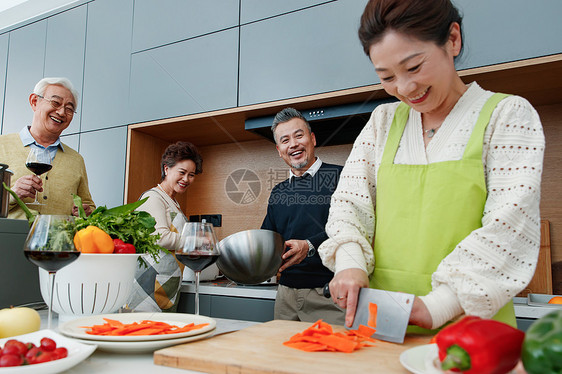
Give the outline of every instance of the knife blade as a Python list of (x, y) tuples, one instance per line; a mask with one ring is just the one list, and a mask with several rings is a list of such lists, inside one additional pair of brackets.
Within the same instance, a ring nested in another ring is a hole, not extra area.
[[(403, 344), (415, 295), (405, 293), (382, 290), (370, 288), (361, 288), (360, 290), (354, 322), (350, 329), (356, 330), (360, 325), (369, 326), (370, 310), (369, 303), (377, 304), (376, 327), (376, 331), (371, 337), (381, 340)], [(324, 288), (324, 296), (331, 298), (328, 283)]]

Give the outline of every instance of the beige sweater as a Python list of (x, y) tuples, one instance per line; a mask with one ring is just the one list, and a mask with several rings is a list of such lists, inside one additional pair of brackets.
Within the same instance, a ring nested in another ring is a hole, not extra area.
[[(510, 96), (498, 105), (485, 132), (482, 159), (484, 165), (488, 195), (482, 219), (482, 228), (475, 230), (461, 242), (440, 264), (432, 277), (432, 291), (421, 298), (428, 308), (436, 328), (463, 312), (487, 318), (491, 317), (506, 303), (528, 284), (534, 273), (540, 242), (540, 216), (539, 211), (540, 187), (545, 141), (540, 120), (537, 113), (525, 98)], [(389, 129), (398, 103), (380, 105), (374, 110), (369, 121), (355, 142), (331, 201), (330, 213), (326, 228), (329, 239), (320, 246), (318, 250), (325, 266), (337, 272), (355, 267), (372, 274), (376, 259), (373, 254), (374, 226), (377, 174)], [(425, 149), (423, 141), (421, 115), (412, 109), (395, 158), (396, 164), (422, 164), (461, 159), (480, 110), (492, 93), (473, 83), (460, 99)]]
[[(42, 214), (52, 214), (71, 215), (73, 204), (72, 192), (81, 197), (83, 202), (95, 208), (89, 189), (85, 165), (82, 156), (77, 152), (67, 145), (63, 144), (64, 151), (60, 148), (52, 162), (53, 168), (42, 176), (44, 192), (38, 193), (39, 201), (47, 205), (27, 205), (30, 209)], [(29, 151), (29, 147), (24, 147), (18, 133), (14, 133), (0, 136), (0, 162), (8, 165), (14, 174), (11, 178), (11, 188), (17, 179), (24, 175), (33, 173), (26, 168), (25, 164)], [(19, 207), (15, 200), (11, 197), (8, 218), (17, 219), (26, 219), (25, 214)], [(26, 198), (23, 202), (33, 202), (32, 198)]]

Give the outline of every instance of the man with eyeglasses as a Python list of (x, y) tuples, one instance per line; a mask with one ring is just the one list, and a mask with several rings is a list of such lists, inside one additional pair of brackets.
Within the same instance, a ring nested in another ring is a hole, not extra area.
[[(31, 126), (26, 126), (18, 133), (9, 134), (0, 136), (0, 162), (7, 164), (14, 173), (11, 188), (23, 201), (27, 203), (29, 208), (43, 214), (78, 215), (78, 209), (73, 202), (72, 192), (81, 197), (86, 214), (90, 214), (95, 206), (90, 193), (84, 160), (80, 154), (65, 144), (61, 143), (60, 135), (70, 124), (76, 111), (78, 94), (70, 81), (66, 78), (43, 78), (36, 85), (29, 97), (30, 106), (34, 113)], [(39, 177), (26, 168), (26, 160), (32, 147), (38, 149), (51, 159), (52, 168)], [(8, 218), (19, 219), (26, 219), (25, 214), (13, 199), (10, 199)], [(31, 204), (37, 195), (40, 204)]]

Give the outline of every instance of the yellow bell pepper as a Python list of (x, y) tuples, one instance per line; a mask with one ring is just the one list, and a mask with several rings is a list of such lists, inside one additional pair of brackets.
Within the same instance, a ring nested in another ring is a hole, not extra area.
[(104, 254), (113, 253), (114, 249), (114, 243), (110, 235), (101, 229), (95, 226), (89, 226), (77, 232), (74, 237), (74, 243), (76, 248), (83, 253), (102, 253)]

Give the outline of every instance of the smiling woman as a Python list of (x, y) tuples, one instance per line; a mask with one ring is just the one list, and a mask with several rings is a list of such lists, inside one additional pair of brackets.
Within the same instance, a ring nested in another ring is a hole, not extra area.
[[(202, 158), (197, 149), (192, 143), (180, 141), (168, 146), (161, 157), (161, 182), (155, 187), (143, 193), (140, 198), (148, 197), (147, 201), (139, 208), (151, 214), (156, 219), (155, 234), (160, 236), (157, 244), (172, 252), (181, 248), (183, 244), (180, 233), (184, 225), (188, 220), (176, 199), (176, 195), (185, 193), (194, 180), (196, 175), (202, 173)], [(146, 268), (141, 268), (137, 270), (134, 293), (128, 307), (139, 311), (175, 311), (179, 300), (179, 289), (181, 285), (183, 265), (177, 262), (173, 254), (162, 252), (158, 264), (149, 257), (144, 258), (150, 266)]]
[(416, 294), (410, 319), (411, 331), (427, 333), (464, 313), (498, 320), (515, 325), (514, 309), (511, 299), (530, 282), (537, 261), (540, 233), (539, 200), (545, 140), (538, 114), (525, 98), (486, 91), (475, 82), (465, 85), (456, 71), (454, 62), (462, 50), (462, 17), (450, 0), (369, 0), (361, 19), (359, 37), (387, 93), (398, 98), (401, 102), (377, 106), (355, 143), (332, 198), (326, 232), (330, 238), (319, 247), (324, 265), (336, 271), (330, 286), (331, 294), (348, 298), (334, 301), (347, 308), (346, 323), (351, 326), (357, 303), (358, 291), (362, 286)]

